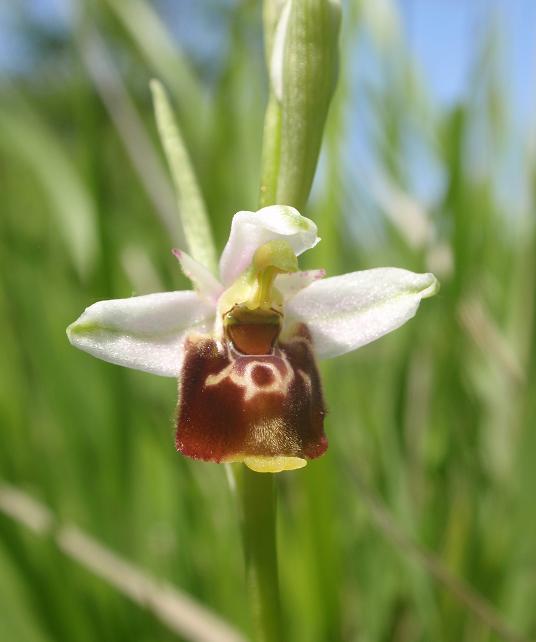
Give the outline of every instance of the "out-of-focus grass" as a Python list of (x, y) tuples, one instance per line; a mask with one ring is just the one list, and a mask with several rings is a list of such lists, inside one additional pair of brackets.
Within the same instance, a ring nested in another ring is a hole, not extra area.
[[(534, 159), (527, 147), (516, 186), (526, 190), (526, 199), (503, 197), (512, 132), (501, 115), (508, 106), (508, 96), (495, 77), (489, 43), (476, 63), (472, 95), (449, 112), (439, 111), (429, 100), (394, 23), (378, 22), (369, 2), (360, 9), (350, 5), (345, 17), (340, 86), (330, 115), (323, 158), (307, 214), (318, 222), (323, 240), (303, 264), (327, 267), (332, 274), (386, 264), (437, 272), (443, 284), (440, 295), (424, 304), (413, 322), (375, 344), (322, 367), (330, 413), (326, 424), (331, 445), (328, 455), (301, 472), (281, 475), (280, 546), (282, 586), (289, 638), (296, 641), (487, 641), (501, 639), (459, 595), (436, 580), (411, 548), (376, 521), (357, 481), (388, 508), (397, 527), (492, 605), (507, 624), (530, 639), (536, 635), (536, 513), (534, 509), (536, 438), (534, 283), (536, 239), (532, 215)], [(68, 347), (64, 329), (86, 305), (100, 299), (188, 286), (169, 251), (171, 242), (138, 172), (107, 110), (100, 101), (83, 56), (85, 38), (97, 28), (155, 146), (156, 134), (147, 84), (152, 74), (160, 75), (172, 93), (221, 248), (233, 212), (256, 207), (265, 88), (259, 11), (254, 2), (219, 10), (227, 44), (211, 71), (190, 63), (182, 52), (147, 40), (135, 19), (138, 5), (108, 1), (83, 14), (74, 35), (47, 51), (34, 73), (0, 84), (0, 167), (3, 181), (0, 226), (0, 373), (1, 477), (45, 501), (60, 517), (77, 524), (132, 561), (185, 590), (244, 630), (248, 629), (236, 508), (221, 467), (184, 460), (174, 452), (172, 436), (176, 383), (103, 363)], [(0, 514), (0, 640), (174, 640), (162, 624), (56, 551), (53, 541), (41, 540)], [(421, 170), (440, 177), (434, 200), (423, 205), (414, 195), (415, 146), (425, 155)], [(366, 47), (379, 72), (376, 83), (358, 73), (360, 47)], [(367, 165), (358, 150), (365, 139), (370, 148)]]

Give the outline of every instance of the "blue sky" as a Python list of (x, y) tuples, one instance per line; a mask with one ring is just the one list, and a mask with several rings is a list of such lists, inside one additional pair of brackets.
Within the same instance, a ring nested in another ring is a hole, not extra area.
[[(495, 15), (500, 28), (505, 82), (510, 91), (515, 114), (523, 120), (532, 114), (534, 102), (536, 47), (536, 0), (394, 0), (400, 13), (407, 38), (433, 95), (440, 104), (450, 104), (469, 91), (468, 80), (476, 45), (481, 41), (484, 28), (489, 24), (489, 15)], [(0, 2), (0, 72), (20, 68), (27, 57), (28, 45), (17, 31), (14, 16), (22, 11), (29, 12), (36, 20), (59, 26), (65, 25), (72, 0), (19, 0), (12, 5), (7, 2)], [(177, 12), (184, 16), (186, 8), (189, 22), (193, 19), (191, 0), (174, 0)], [(209, 21), (205, 26), (202, 19), (195, 19), (195, 23), (207, 36), (217, 25)], [(199, 13), (211, 3), (207, 1), (196, 0)], [(230, 4), (229, 0), (219, 0), (220, 6)], [(163, 2), (169, 11), (170, 3)]]
[(529, 116), (534, 107), (534, 86), (536, 82), (535, 66), (536, 58), (536, 2), (532, 0), (398, 0), (397, 4), (402, 16), (407, 39), (422, 69), (433, 94), (440, 102), (449, 104), (469, 91), (469, 75), (476, 45), (481, 42), (484, 30), (489, 23), (490, 15), (495, 17), (501, 34), (504, 78), (511, 95), (515, 112), (524, 118)]

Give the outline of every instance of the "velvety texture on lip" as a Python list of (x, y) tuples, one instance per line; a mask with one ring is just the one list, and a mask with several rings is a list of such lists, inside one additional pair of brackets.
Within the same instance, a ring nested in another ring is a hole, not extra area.
[(321, 387), (309, 332), (304, 324), (300, 324), (293, 335), (284, 342), (278, 342), (268, 355), (245, 355), (237, 351), (229, 340), (219, 341), (206, 335), (192, 334), (186, 339), (182, 374), (179, 387), (179, 408), (177, 424), (176, 445), (178, 451), (192, 458), (215, 462), (240, 461), (247, 456), (316, 458), (328, 448), (323, 428), (325, 409)]

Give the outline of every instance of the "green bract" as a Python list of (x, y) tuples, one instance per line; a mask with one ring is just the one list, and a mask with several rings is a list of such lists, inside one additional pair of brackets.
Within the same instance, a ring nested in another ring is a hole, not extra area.
[[(290, 204), (300, 209), (305, 205), (312, 183), (320, 149), (324, 125), (331, 99), (336, 85), (338, 61), (338, 39), (341, 9), (338, 0), (288, 0), (279, 6), (271, 7), (266, 36), (268, 44), (272, 94), (266, 115), (265, 132), (265, 141), (270, 141), (264, 150), (261, 201), (266, 204), (273, 202)], [(279, 8), (277, 22), (272, 18)]]

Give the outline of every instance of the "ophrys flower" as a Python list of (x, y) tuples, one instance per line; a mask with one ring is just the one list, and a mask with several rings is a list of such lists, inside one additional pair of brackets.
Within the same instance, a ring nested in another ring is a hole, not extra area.
[(399, 327), (414, 315), (422, 298), (432, 296), (439, 287), (433, 274), (416, 274), (399, 268), (377, 268), (324, 279), (324, 270), (298, 271), (297, 256), (319, 243), (316, 225), (289, 206), (275, 205), (253, 212), (238, 212), (233, 218), (230, 236), (220, 259), (220, 280), (183, 251), (175, 251), (184, 272), (192, 282), (195, 291), (168, 292), (99, 302), (91, 306), (66, 330), (71, 344), (109, 362), (180, 380), (176, 444), (178, 451), (192, 458), (218, 462), (241, 461), (256, 471), (274, 472), (302, 467), (309, 460), (322, 454), (328, 448), (323, 428), (325, 408), (315, 359), (333, 357), (358, 348)]

